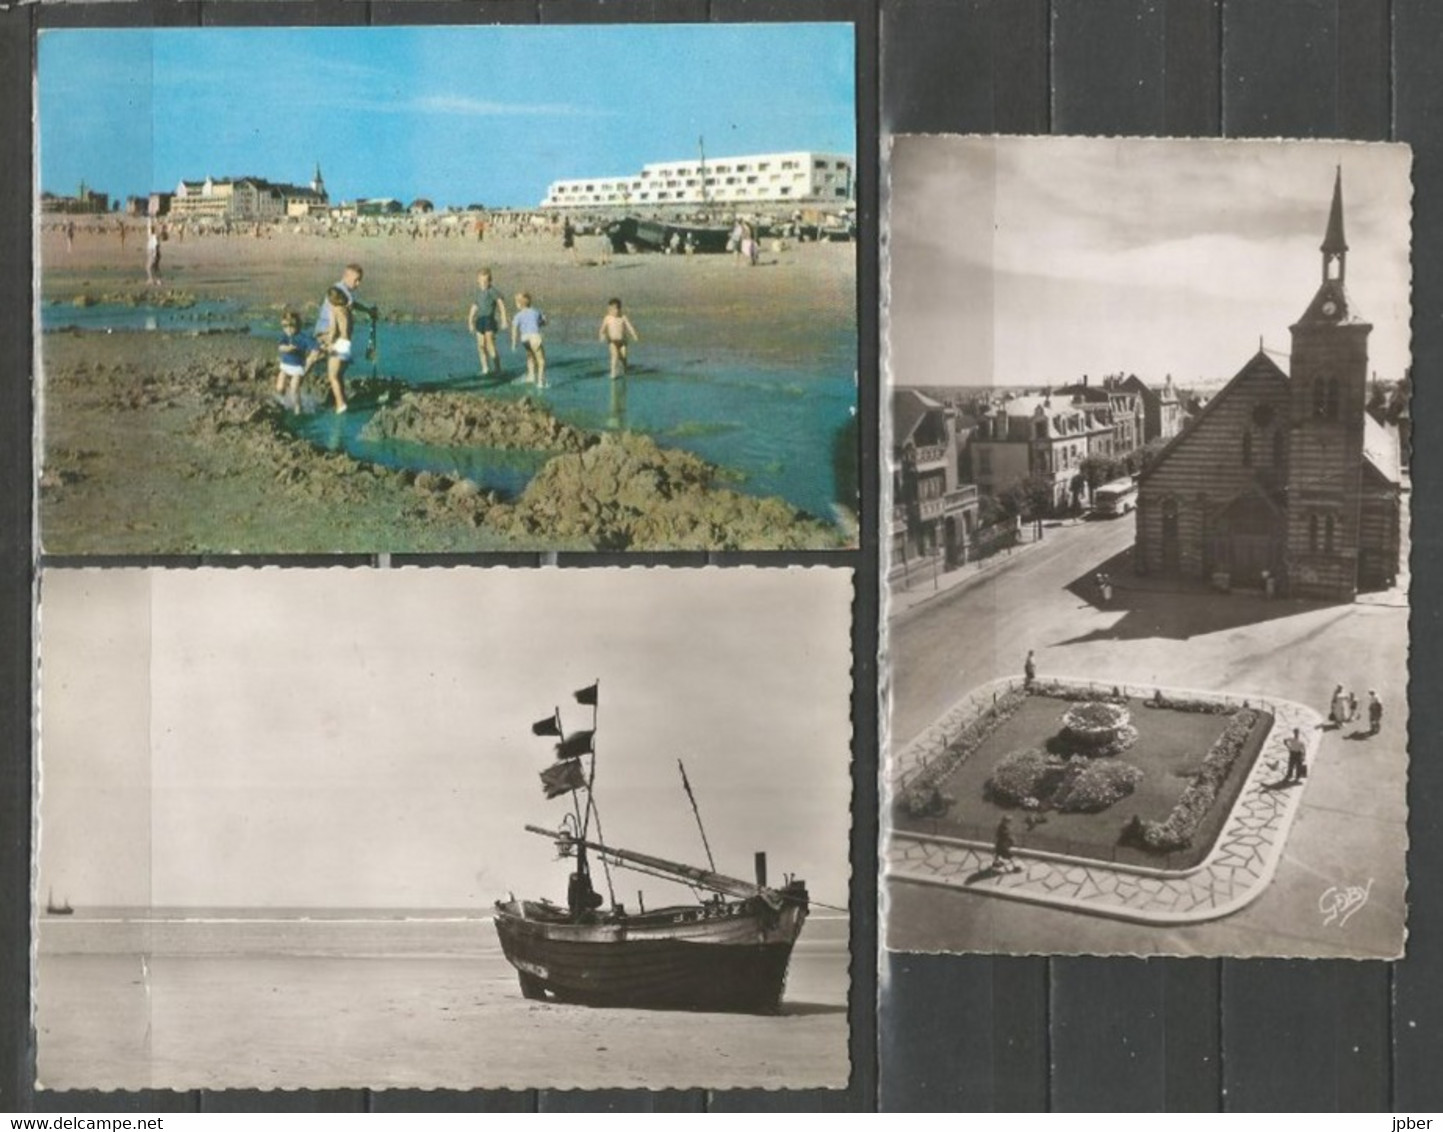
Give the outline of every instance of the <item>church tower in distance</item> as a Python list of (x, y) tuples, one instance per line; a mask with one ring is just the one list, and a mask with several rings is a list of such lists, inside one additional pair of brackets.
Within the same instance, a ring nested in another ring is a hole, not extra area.
[(1338, 169), (1322, 252), (1322, 278), (1317, 292), (1300, 319), (1291, 328), (1289, 474), (1286, 562), (1289, 590), (1294, 596), (1324, 600), (1351, 601), (1357, 593), (1368, 337), (1372, 327), (1352, 309), (1345, 290), (1348, 245), (1345, 240), (1341, 177)]

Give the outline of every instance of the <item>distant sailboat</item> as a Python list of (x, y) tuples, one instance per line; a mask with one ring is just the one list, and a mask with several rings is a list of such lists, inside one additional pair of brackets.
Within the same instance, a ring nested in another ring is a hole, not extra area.
[(69, 915), (73, 914), (74, 910), (67, 899), (62, 905), (56, 905), (54, 901), (52, 888), (48, 895), (46, 910), (47, 915)]

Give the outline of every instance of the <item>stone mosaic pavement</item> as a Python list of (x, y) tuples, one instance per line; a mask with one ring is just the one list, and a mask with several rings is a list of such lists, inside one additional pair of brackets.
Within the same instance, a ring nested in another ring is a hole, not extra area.
[[(891, 835), (884, 851), (884, 872), (889, 879), (937, 885), (1137, 922), (1164, 924), (1197, 922), (1226, 916), (1258, 897), (1274, 875), (1306, 783), (1278, 789), (1288, 762), (1283, 741), (1297, 726), (1308, 743), (1307, 765), (1311, 768), (1319, 749), (1321, 714), (1304, 705), (1275, 697), (1226, 695), (1195, 690), (1164, 688), (1163, 694), (1265, 706), (1275, 714), (1274, 724), (1211, 854), (1198, 867), (1182, 872), (1168, 872), (1019, 849), (1013, 853), (1020, 872), (992, 873), (992, 846), (944, 838), (901, 833)], [(1018, 683), (1008, 678), (973, 691), (900, 753), (888, 769), (895, 789), (928, 760), (939, 755), (956, 732), (996, 695)], [(1129, 695), (1151, 695), (1154, 688), (1122, 688)], [(1088, 681), (1059, 678), (1066, 684), (1083, 684)]]

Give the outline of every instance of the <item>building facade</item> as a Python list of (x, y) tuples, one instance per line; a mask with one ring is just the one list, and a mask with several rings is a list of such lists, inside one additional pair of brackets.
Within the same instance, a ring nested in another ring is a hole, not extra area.
[(961, 453), (963, 438), (954, 411), (915, 390), (895, 390), (892, 399), (893, 445), (893, 486), (891, 534), (891, 574), (901, 574), (921, 561), (939, 559), (943, 569), (965, 564), (972, 552), (978, 523), (978, 487), (961, 482)]
[(1290, 372), (1286, 373), (1261, 349), (1144, 472), (1139, 482), (1135, 567), (1142, 572), (1225, 581), (1228, 587), (1274, 585), (1296, 597), (1349, 602), (1360, 589), (1386, 588), (1397, 577), (1400, 550), (1401, 482), (1396, 433), (1366, 414), (1367, 340), (1372, 327), (1353, 310), (1345, 290), (1347, 249), (1339, 173), (1323, 243), (1321, 285), (1291, 333)]
[(634, 209), (724, 205), (734, 209), (758, 207), (841, 207), (854, 197), (854, 165), (851, 158), (841, 154), (801, 151), (795, 152), (664, 162), (645, 165), (639, 174), (621, 177), (574, 178), (551, 183), (541, 208), (629, 208)]
[(1135, 375), (1129, 375), (1118, 383), (1118, 388), (1134, 393), (1140, 399), (1143, 415), (1143, 444), (1158, 440), (1169, 440), (1181, 431), (1183, 420), (1183, 409), (1169, 373), (1161, 390), (1152, 388)]
[(1083, 461), (1091, 455), (1110, 459), (1115, 453), (1115, 431), (1111, 407), (1105, 403), (1074, 403), (1070, 397), (1050, 394), (1013, 397), (980, 417), (970, 444), (971, 469), (980, 491), (994, 497), (1029, 476), (1047, 481), (1051, 509), (1063, 509), (1070, 504), (1074, 480), (1080, 474)]
[(310, 186), (277, 183), (254, 177), (219, 179), (208, 177), (201, 181), (181, 180), (170, 199), (170, 212), (176, 220), (205, 220), (215, 222), (253, 222), (305, 216), (328, 209), (329, 200), (318, 164)]

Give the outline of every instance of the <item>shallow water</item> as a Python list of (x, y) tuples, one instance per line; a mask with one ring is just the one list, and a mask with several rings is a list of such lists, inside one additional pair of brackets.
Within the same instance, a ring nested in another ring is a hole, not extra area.
[[(349, 370), (352, 379), (377, 374), (424, 390), (475, 391), (506, 398), (539, 396), (562, 421), (593, 431), (633, 431), (650, 435), (662, 446), (687, 450), (736, 476), (729, 485), (748, 494), (781, 497), (806, 512), (830, 521), (838, 507), (855, 510), (855, 335), (839, 330), (822, 353), (784, 360), (751, 358), (743, 347), (703, 357), (682, 347), (647, 341), (632, 348), (633, 367), (627, 379), (610, 381), (606, 349), (596, 341), (579, 342), (555, 333), (546, 342), (548, 389), (540, 391), (518, 379), (524, 372), (524, 355), (499, 344), (506, 378), (482, 380), (473, 337), (452, 323), (381, 323), (376, 364), (358, 357)], [(288, 417), (297, 434), (322, 447), (385, 465), (464, 476), (506, 497), (518, 495), (545, 458), (484, 449), (459, 450), (425, 445), (362, 441), (359, 434), (375, 407), (360, 404), (340, 418), (328, 411), (323, 377), (309, 381), (304, 413)], [(55, 303), (41, 309), (44, 328), (178, 329), (237, 324), (268, 340), (277, 333), (263, 327), (274, 315), (241, 311), (228, 304), (201, 304), (185, 310), (99, 305), (85, 309)], [(367, 327), (362, 318), (355, 334), (358, 351), (364, 347)]]

